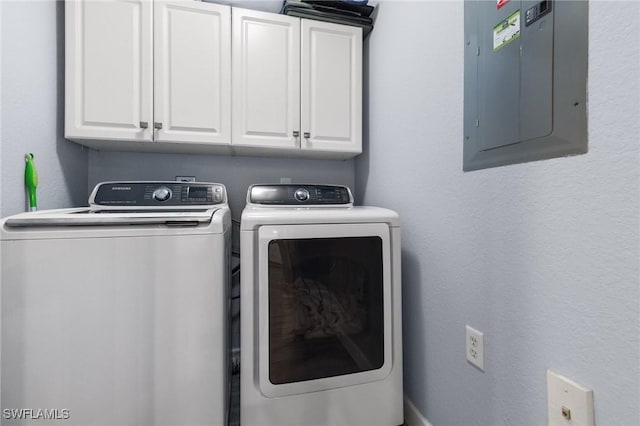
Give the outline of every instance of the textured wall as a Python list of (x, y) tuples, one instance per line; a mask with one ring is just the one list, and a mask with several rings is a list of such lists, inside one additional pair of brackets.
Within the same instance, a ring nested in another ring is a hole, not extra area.
[[(590, 1), (589, 98), (589, 154), (467, 173), (462, 172), (463, 58), (463, 2), (380, 2), (376, 25), (368, 43), (368, 152), (356, 161), (356, 191), (364, 203), (397, 209), (403, 221), (403, 257), (405, 388), (407, 395), (433, 425), (546, 425), (546, 369), (551, 369), (595, 390), (596, 423), (600, 425), (640, 425), (640, 335), (639, 234), (640, 34), (638, 30), (640, 3)], [(485, 374), (465, 361), (465, 323), (485, 332)]]
[(2, 1), (2, 20), (1, 51), (2, 59), (1, 76), (3, 88), (0, 100), (2, 125), (0, 138), (1, 160), (1, 182), (0, 193), (2, 200), (1, 217), (26, 210), (26, 201), (24, 182), (24, 154), (28, 152), (34, 153), (36, 166), (39, 174), (38, 205), (40, 209), (60, 208), (79, 204), (86, 200), (87, 154), (81, 147), (65, 140), (63, 136), (64, 98), (64, 2), (44, 1)]

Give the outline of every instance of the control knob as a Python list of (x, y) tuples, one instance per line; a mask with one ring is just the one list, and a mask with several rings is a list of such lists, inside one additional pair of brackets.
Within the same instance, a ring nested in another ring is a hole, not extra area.
[(303, 188), (300, 188), (295, 191), (294, 196), (295, 199), (300, 202), (304, 202), (307, 201), (310, 197), (309, 191)]
[(153, 199), (162, 202), (166, 201), (171, 198), (172, 193), (170, 189), (164, 186), (157, 188), (153, 193)]

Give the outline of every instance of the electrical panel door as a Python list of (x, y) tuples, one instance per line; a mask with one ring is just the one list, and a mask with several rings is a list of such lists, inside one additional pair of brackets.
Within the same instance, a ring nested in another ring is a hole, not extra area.
[(587, 65), (587, 3), (583, 1), (469, 0), (465, 2), (465, 83), (464, 130), (464, 170), (472, 170), (586, 152), (586, 87)]

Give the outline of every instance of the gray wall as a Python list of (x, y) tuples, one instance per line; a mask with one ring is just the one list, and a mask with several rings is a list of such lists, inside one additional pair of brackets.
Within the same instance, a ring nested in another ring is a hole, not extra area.
[[(356, 160), (356, 188), (362, 202), (397, 209), (403, 221), (403, 257), (405, 392), (420, 411), (433, 425), (541, 425), (547, 422), (545, 371), (549, 368), (595, 390), (596, 423), (600, 425), (640, 425), (639, 171), (640, 65), (639, 2), (589, 2), (589, 154), (467, 173), (462, 173), (463, 50), (463, 2), (380, 2), (376, 26), (368, 42), (368, 152)], [(485, 332), (485, 373), (465, 362), (465, 324)]]
[(24, 154), (30, 152), (34, 154), (39, 177), (38, 196), (38, 208), (45, 209), (65, 207), (86, 202), (87, 152), (79, 146), (63, 139), (64, 90), (64, 4), (51, 1), (4, 1), (0, 2), (1, 14), (1, 73), (2, 89), (0, 100), (2, 126), (0, 130), (0, 194), (1, 204), (0, 217), (24, 211), (27, 205), (24, 183)]

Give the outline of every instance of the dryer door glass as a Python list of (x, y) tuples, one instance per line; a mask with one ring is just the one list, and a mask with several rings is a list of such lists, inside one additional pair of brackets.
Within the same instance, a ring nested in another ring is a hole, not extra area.
[(332, 377), (378, 369), (383, 366), (385, 353), (383, 283), (383, 241), (377, 236), (357, 237), (274, 239), (268, 243), (269, 381), (275, 385)]

